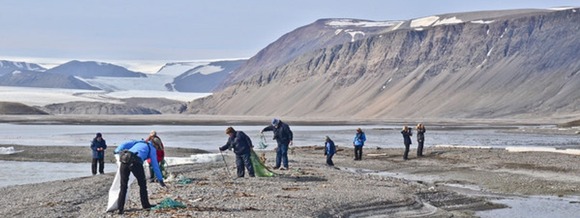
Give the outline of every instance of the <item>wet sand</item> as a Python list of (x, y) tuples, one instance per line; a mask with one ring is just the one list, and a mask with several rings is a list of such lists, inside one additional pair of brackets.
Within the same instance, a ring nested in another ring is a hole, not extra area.
[[(152, 182), (148, 184), (150, 200), (155, 204), (168, 197), (186, 204), (187, 208), (150, 211), (140, 209), (137, 184), (132, 185), (125, 217), (361, 217), (368, 216), (399, 217), (473, 217), (477, 211), (503, 208), (508, 206), (491, 202), (502, 197), (544, 195), (556, 197), (580, 196), (580, 156), (565, 154), (537, 152), (510, 153), (503, 149), (444, 148), (426, 147), (425, 157), (417, 158), (411, 149), (410, 160), (404, 161), (402, 157), (402, 149), (365, 148), (363, 161), (354, 161), (352, 147), (340, 147), (334, 159), (336, 168), (326, 167), (322, 147), (293, 147), (290, 156), (290, 170), (274, 170), (279, 176), (271, 178), (235, 178), (234, 156), (229, 152), (226, 156), (227, 170), (223, 161), (218, 162), (170, 166), (169, 171), (177, 177), (189, 178), (193, 182), (189, 184), (180, 184), (175, 181), (167, 182), (169, 188), (165, 189)], [(113, 179), (113, 173), (96, 176), (1, 188), (0, 213), (3, 217), (118, 217), (113, 213), (106, 213), (107, 193)], [(76, 162), (86, 152), (84, 147), (50, 147), (6, 156), (2, 155), (0, 159), (41, 161)], [(63, 155), (53, 158), (44, 153), (51, 149), (65, 150), (74, 155)], [(181, 150), (172, 152), (168, 156), (187, 156), (200, 151)], [(275, 155), (272, 151), (256, 151), (266, 154), (268, 166), (274, 165)]]

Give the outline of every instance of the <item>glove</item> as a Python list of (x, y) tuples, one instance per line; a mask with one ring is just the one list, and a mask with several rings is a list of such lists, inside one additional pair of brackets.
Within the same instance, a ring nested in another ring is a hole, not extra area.
[(161, 187), (166, 187), (165, 183), (162, 181), (159, 182), (159, 183)]

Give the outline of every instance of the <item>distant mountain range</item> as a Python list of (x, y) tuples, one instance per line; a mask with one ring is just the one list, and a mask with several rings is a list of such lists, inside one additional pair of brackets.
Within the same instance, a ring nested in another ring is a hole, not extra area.
[[(46, 69), (37, 64), (2, 60), (0, 64), (0, 86), (35, 87), (115, 91), (122, 90), (160, 90), (184, 92), (196, 92), (211, 93), (232, 70), (240, 66), (245, 60), (230, 61), (169, 63), (154, 75), (131, 71), (123, 67), (107, 63), (88, 61), (71, 61), (50, 69)], [(174, 72), (180, 68), (181, 72)], [(174, 70), (170, 73), (165, 72)]]

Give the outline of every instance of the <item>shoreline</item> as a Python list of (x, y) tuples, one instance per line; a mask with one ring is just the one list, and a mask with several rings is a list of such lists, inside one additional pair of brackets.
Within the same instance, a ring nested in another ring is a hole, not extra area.
[[(246, 116), (224, 115), (208, 115), (177, 114), (173, 115), (0, 115), (0, 123), (27, 124), (32, 124), (36, 125), (49, 124), (55, 125), (59, 124), (66, 125), (267, 125), (272, 120), (273, 116)], [(424, 123), (430, 126), (436, 125), (441, 126), (461, 126), (478, 125), (501, 126), (511, 126), (518, 125), (523, 126), (554, 125), (561, 125), (569, 121), (568, 119), (548, 118), (524, 119), (455, 119), (449, 118), (419, 119), (365, 119), (335, 118), (331, 117), (327, 118), (293, 117), (277, 117), (293, 125), (310, 125), (314, 126), (319, 125), (414, 125), (418, 123)]]
[[(137, 184), (132, 185), (126, 215), (146, 217), (190, 216), (197, 217), (280, 217), (297, 216), (302, 217), (331, 216), (367, 216), (385, 214), (395, 217), (413, 216), (418, 217), (473, 217), (478, 211), (505, 208), (509, 205), (494, 203), (494, 199), (518, 196), (552, 196), (558, 199), (580, 197), (580, 166), (576, 165), (579, 155), (539, 152), (521, 152), (513, 153), (500, 149), (448, 148), (426, 147), (426, 157), (416, 158), (412, 148), (409, 161), (402, 161), (402, 149), (385, 149), (365, 148), (363, 161), (352, 161), (352, 148), (341, 148), (334, 159), (337, 169), (325, 167), (321, 146), (293, 147), (289, 155), (290, 171), (274, 171), (281, 176), (270, 178), (254, 178), (232, 179), (235, 171), (233, 155), (227, 151), (226, 158), (230, 174), (225, 171), (223, 162), (169, 166), (169, 172), (194, 180), (192, 184), (179, 184), (174, 181), (168, 183), (169, 189), (163, 189), (153, 183), (148, 183), (150, 201), (156, 203), (168, 197), (184, 203), (188, 207), (181, 209), (169, 209), (158, 211), (147, 211), (139, 209)], [(0, 201), (6, 207), (0, 208), (0, 213), (6, 217), (15, 216), (35, 217), (41, 214), (46, 217), (116, 217), (118, 215), (104, 212), (108, 190), (114, 174), (103, 175), (0, 188), (0, 194), (4, 196)], [(266, 163), (271, 166), (275, 157), (274, 151), (256, 151), (264, 154), (268, 159)], [(84, 147), (73, 147), (71, 153), (83, 153)], [(74, 161), (75, 156), (63, 156), (63, 160)], [(35, 155), (43, 155), (40, 150)]]

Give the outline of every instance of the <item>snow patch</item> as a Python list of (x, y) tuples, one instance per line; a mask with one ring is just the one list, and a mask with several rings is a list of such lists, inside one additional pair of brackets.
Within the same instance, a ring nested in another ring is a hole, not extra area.
[(455, 17), (450, 17), (452, 18), (447, 18), (440, 20), (436, 21), (433, 25), (433, 26), (444, 25), (452, 24), (463, 23), (463, 21)]
[(15, 150), (14, 147), (0, 147), (0, 154), (6, 155), (8, 154), (12, 154), (21, 152), (24, 150)]
[(574, 9), (574, 7), (551, 7), (553, 8), (548, 8), (548, 10), (552, 10), (557, 11), (567, 10)]
[(494, 22), (496, 20), (486, 20), (488, 21), (484, 20), (473, 20), (475, 21), (471, 21), (471, 23), (478, 24), (489, 24)]
[(217, 162), (222, 160), (222, 158), (221, 154), (195, 154), (197, 155), (192, 155), (189, 157), (165, 157), (164, 159), (167, 163), (169, 165), (181, 165), (185, 164), (202, 163), (208, 163)]
[(205, 66), (204, 66), (197, 69), (196, 71), (188, 73), (188, 75), (192, 75), (198, 73), (204, 75), (208, 75), (219, 72), (224, 70), (225, 69), (220, 66), (209, 65)]
[(426, 17), (412, 20), (410, 26), (412, 28), (419, 27), (423, 27), (430, 26), (440, 18), (437, 16), (428, 16), (430, 17)]
[(357, 34), (361, 34), (363, 37), (365, 34), (365, 33), (361, 31), (358, 31), (348, 30), (344, 32), (348, 33), (351, 37), (351, 42), (354, 42), (355, 41), (355, 37)]
[(350, 26), (367, 27), (387, 27), (396, 25), (401, 23), (401, 21), (363, 21), (348, 19), (342, 19), (338, 20), (334, 20), (327, 22), (326, 23), (327, 26), (340, 27)]
[(561, 149), (550, 147), (506, 147), (505, 149), (510, 152), (547, 152), (560, 153), (576, 155), (580, 155), (580, 149)]

